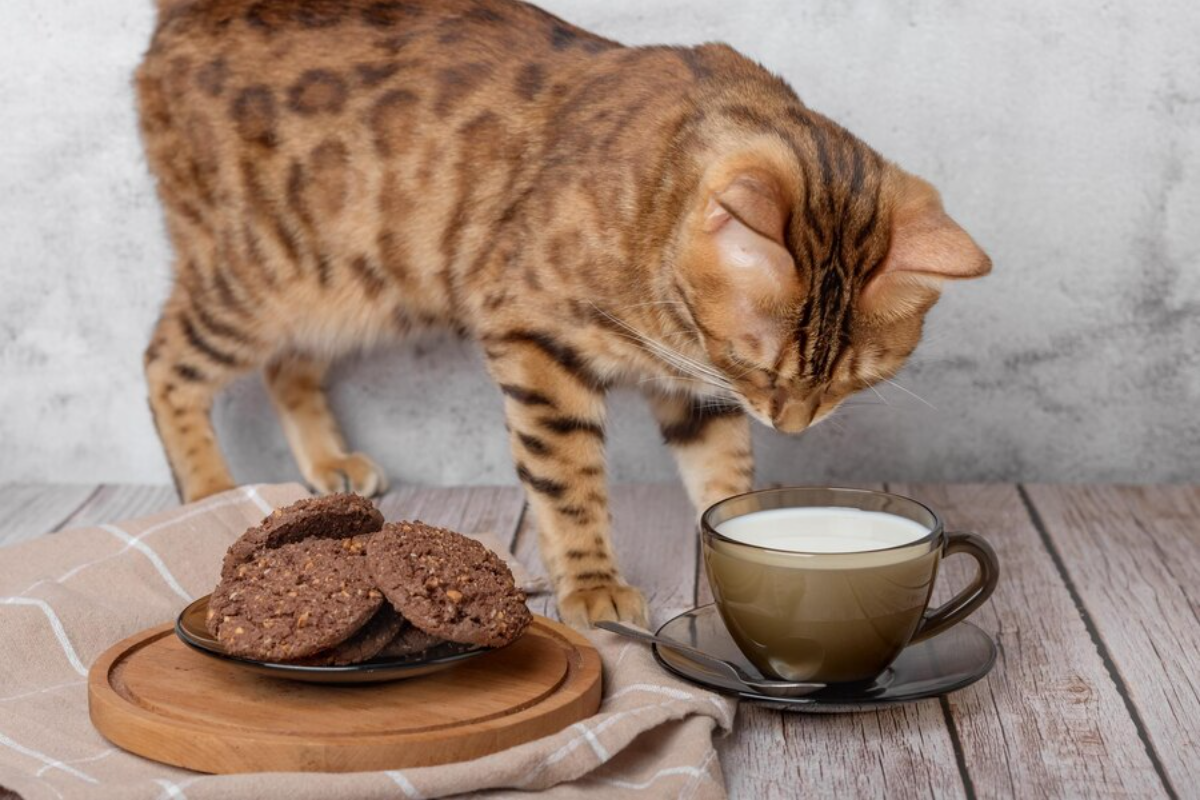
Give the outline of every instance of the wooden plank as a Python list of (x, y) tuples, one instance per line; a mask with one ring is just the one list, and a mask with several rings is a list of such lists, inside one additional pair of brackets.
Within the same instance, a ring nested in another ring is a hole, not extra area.
[[(380, 499), (380, 508), (389, 519), (423, 519), (431, 523), (471, 532), (491, 531), (507, 543), (511, 544), (523, 506), (523, 495), (517, 487), (426, 487), (404, 486)], [(95, 525), (155, 513), (178, 505), (178, 499), (173, 487), (162, 485), (106, 485), (101, 487), (66, 520), (65, 526)]]
[[(735, 733), (717, 743), (730, 797), (785, 798), (813, 795), (835, 797), (883, 796), (903, 798), (930, 797), (965, 797), (965, 788), (955, 756), (953, 741), (942, 709), (936, 700), (882, 710), (846, 715), (814, 715), (781, 712), (745, 704), (740, 705)], [(712, 601), (706, 578), (697, 585), (697, 605)], [(858, 488), (884, 488), (879, 484), (861, 484)]]
[(380, 509), (388, 520), (421, 520), (430, 524), (469, 533), (491, 532), (511, 547), (524, 510), (524, 495), (519, 487), (478, 486), (474, 487), (436, 487), (402, 486), (386, 494), (378, 503)]
[(1110, 487), (1087, 486), (1071, 487), (1028, 486), (1027, 493), (1044, 534), (1088, 614), (1101, 650), (1111, 656), (1110, 667), (1119, 688), (1124, 692), (1140, 733), (1148, 740), (1168, 783), (1179, 796), (1186, 796), (1200, 786), (1200, 594), (1200, 486)]
[(950, 798), (966, 795), (941, 709), (935, 700), (885, 710), (844, 715), (819, 715), (783, 712), (741, 704), (734, 734), (717, 742), (730, 797), (764, 798), (827, 797)]
[[(1088, 633), (1085, 622), (1051, 556), (1044, 545), (1014, 485), (966, 486), (890, 485), (891, 490), (923, 500), (943, 515), (950, 529), (973, 530), (987, 537), (1001, 557), (1002, 577), (994, 596), (971, 620), (999, 637), (1001, 655), (989, 678), (948, 698), (947, 704), (971, 787), (978, 796), (1054, 797), (1113, 796), (1161, 797), (1167, 794), (1120, 695)], [(973, 567), (968, 558), (947, 559), (939, 579), (938, 599), (967, 581)]]
[(609, 504), (613, 515), (613, 536), (615, 549), (623, 574), (630, 583), (642, 589), (649, 605), (652, 625), (661, 624), (694, 606), (694, 586), (698, 554), (694, 510), (681, 483), (629, 484), (613, 486)]
[(0, 546), (15, 544), (59, 529), (63, 524), (98, 488), (94, 485), (71, 484), (64, 485), (5, 484), (0, 486)]
[[(613, 515), (613, 541), (619, 565), (626, 580), (641, 589), (646, 595), (653, 621), (659, 624), (693, 606), (697, 551), (692, 508), (681, 485), (673, 484), (623, 484), (610, 487), (610, 509)], [(538, 575), (546, 575), (538, 551), (536, 521), (533, 514), (528, 514), (517, 537), (517, 555)], [(531, 598), (531, 606), (536, 612), (558, 617), (552, 597)]]
[(169, 485), (103, 485), (63, 523), (62, 528), (79, 527), (97, 525), (150, 515), (178, 506), (179, 500), (174, 488)]
[[(537, 530), (535, 516), (526, 505), (525, 512), (515, 538), (513, 551), (534, 577), (545, 578), (549, 584), (548, 574), (542, 561), (537, 540)], [(557, 608), (553, 588), (549, 591), (529, 597), (527, 604), (533, 612), (554, 619), (558, 619)]]

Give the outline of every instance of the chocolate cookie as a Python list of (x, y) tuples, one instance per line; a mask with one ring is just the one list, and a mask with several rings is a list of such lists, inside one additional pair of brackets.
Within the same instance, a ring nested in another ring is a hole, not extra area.
[(403, 628), (410, 628), (389, 604), (383, 604), (367, 624), (350, 638), (329, 650), (323, 651), (311, 657), (291, 662), (309, 666), (339, 666), (362, 663), (377, 656), (394, 641)]
[(382, 594), (373, 586), (365, 556), (365, 536), (348, 539), (310, 539), (259, 552), (250, 560), (234, 567), (232, 574), (221, 582), (210, 598), (207, 626), (228, 653), (257, 660), (290, 661), (311, 656), (346, 641), (368, 622), (382, 604)]
[(503, 560), (479, 543), (457, 533), (416, 522), (386, 524), (381, 531), (371, 536), (367, 544), (368, 564), (375, 583), (396, 609), (417, 628), (445, 640), (496, 647), (505, 645), (516, 639), (532, 620), (523, 592), (516, 588), (512, 574)]
[(425, 632), (410, 623), (406, 622), (390, 643), (385, 646), (377, 655), (381, 659), (406, 657), (423, 652), (443, 643), (444, 640)]
[(312, 538), (339, 539), (378, 531), (383, 526), (384, 518), (368, 499), (352, 494), (335, 494), (321, 497), (303, 499), (286, 507), (275, 510), (257, 526), (246, 531), (227, 551), (222, 568), (222, 577), (230, 575), (237, 566), (251, 559), (260, 551)]

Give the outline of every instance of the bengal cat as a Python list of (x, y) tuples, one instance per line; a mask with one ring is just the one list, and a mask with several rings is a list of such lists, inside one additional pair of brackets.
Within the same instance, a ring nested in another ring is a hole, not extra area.
[(517, 474), (527, 490), (563, 618), (577, 626), (601, 619), (648, 620), (643, 595), (622, 580), (610, 541), (604, 446), (606, 389), (631, 382), (643, 387), (697, 509), (753, 486), (749, 417), (788, 433), (825, 419), (845, 397), (897, 372), (916, 345), (943, 279), (983, 276), (989, 259), (943, 211), (937, 193), (804, 104), (785, 82), (728, 47), (624, 47), (515, 0), (164, 0), (154, 38), (137, 75), (142, 131), (175, 251), (175, 282), (144, 358), (152, 411), (182, 496), (190, 502), (234, 485), (209, 423), (214, 395), (237, 375), (260, 367), (305, 479), (319, 491), (380, 492), (386, 479), (374, 461), (347, 448), (321, 388), (330, 360), (348, 351), (406, 337), (419, 329), (446, 325), (479, 341), (503, 398)]

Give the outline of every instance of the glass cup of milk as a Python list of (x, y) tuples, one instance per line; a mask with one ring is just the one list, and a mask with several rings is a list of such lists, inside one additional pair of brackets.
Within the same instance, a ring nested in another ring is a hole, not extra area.
[[(907, 646), (936, 635), (969, 616), (993, 593), (1000, 572), (994, 550), (979, 535), (946, 532), (938, 515), (924, 504), (899, 495), (865, 490), (829, 488), (784, 488), (753, 492), (722, 500), (702, 513), (700, 526), (705, 567), (719, 612), (737, 646), (766, 676), (788, 680), (839, 683), (869, 681), (885, 670)], [(979, 568), (973, 581), (943, 606), (928, 608), (941, 559), (959, 553), (973, 557)]]

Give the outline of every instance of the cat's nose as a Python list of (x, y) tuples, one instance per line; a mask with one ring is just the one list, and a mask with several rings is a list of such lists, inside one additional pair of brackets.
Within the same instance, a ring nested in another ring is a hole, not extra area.
[(820, 403), (820, 392), (815, 392), (804, 398), (798, 398), (793, 395), (784, 394), (781, 388), (776, 394), (773, 404), (772, 422), (775, 429), (785, 433), (798, 433), (804, 431), (811, 423)]

